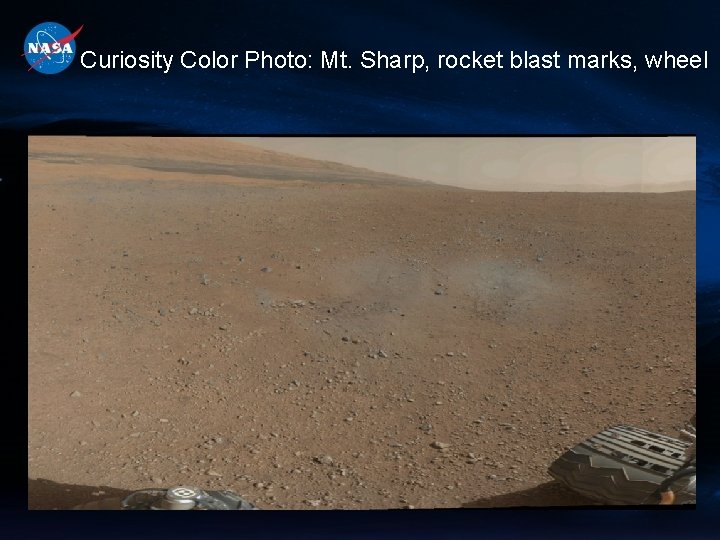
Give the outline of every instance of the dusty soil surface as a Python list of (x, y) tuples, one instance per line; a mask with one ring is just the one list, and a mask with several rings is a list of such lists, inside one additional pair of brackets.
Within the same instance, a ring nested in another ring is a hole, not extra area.
[(194, 484), (210, 489), (232, 489), (262, 508), (325, 509), (588, 504), (551, 481), (545, 469), (568, 447), (607, 426), (623, 422), (674, 435), (695, 410), (694, 192), (659, 194), (504, 193), (473, 191), (412, 182), (334, 164), (289, 157), (219, 139), (140, 139), (31, 138), (29, 164), (28, 476), (30, 508), (59, 508), (144, 487)]

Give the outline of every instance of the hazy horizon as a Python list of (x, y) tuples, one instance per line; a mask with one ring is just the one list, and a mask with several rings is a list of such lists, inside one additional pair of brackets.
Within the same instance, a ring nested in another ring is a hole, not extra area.
[(695, 189), (695, 137), (243, 137), (236, 140), (262, 148), (320, 160), (331, 161), (391, 174), (465, 188), (510, 191), (578, 191), (665, 192)]

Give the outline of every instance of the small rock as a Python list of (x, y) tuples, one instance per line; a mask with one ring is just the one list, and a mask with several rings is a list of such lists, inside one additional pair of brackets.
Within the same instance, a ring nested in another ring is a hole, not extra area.
[(344, 336), (340, 339), (345, 342), (346, 342), (350, 341), (350, 338), (346, 336)]
[(229, 325), (227, 324), (223, 324), (219, 326), (220, 331), (221, 330), (226, 331), (229, 329)]
[(272, 272), (272, 268), (270, 267), (264, 267), (259, 270), (264, 273), (268, 273)]
[(160, 418), (159, 421), (161, 423), (168, 423), (169, 421), (168, 419), (164, 418)]
[(212, 469), (208, 469), (206, 472), (206, 475), (211, 476), (217, 477), (221, 477), (222, 475), (222, 473), (220, 473)]
[(448, 443), (441, 442), (437, 441), (434, 441), (430, 446), (436, 449), (445, 449), (450, 447), (451, 445)]
[(198, 313), (198, 309), (194, 307), (190, 309), (189, 312), (190, 315), (194, 315)]
[(131, 416), (135, 417), (139, 416), (140, 412), (136, 410), (131, 413)]
[(320, 504), (323, 502), (320, 500), (306, 500), (306, 503), (311, 506), (315, 507), (320, 506)]
[(436, 289), (434, 292), (435, 295), (442, 295), (444, 294), (444, 290), (442, 289)]
[(78, 390), (74, 391), (70, 394), (70, 397), (74, 398), (78, 398), (82, 396), (82, 395)]
[(333, 460), (331, 456), (327, 455), (322, 455), (324, 456), (318, 456), (313, 459), (314, 462), (321, 464), (327, 465), (331, 465), (333, 464)]
[(378, 355), (379, 357), (383, 358), (387, 358), (388, 356), (383, 350), (379, 350)]
[(203, 274), (201, 278), (201, 284), (204, 285), (208, 285), (210, 281), (208, 276), (207, 274)]
[(158, 311), (158, 313), (162, 316), (166, 316), (167, 314), (167, 310), (164, 308), (160, 308)]

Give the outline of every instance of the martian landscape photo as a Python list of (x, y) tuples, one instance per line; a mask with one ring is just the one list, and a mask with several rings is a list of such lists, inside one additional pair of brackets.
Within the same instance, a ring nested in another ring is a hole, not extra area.
[(146, 488), (191, 485), (210, 490), (231, 490), (261, 509), (413, 509), (593, 505), (553, 480), (548, 465), (569, 448), (609, 425), (627, 424), (674, 436), (695, 410), (695, 139), (691, 137), (327, 138), (115, 137), (48, 136), (28, 138), (28, 509), (61, 509)]

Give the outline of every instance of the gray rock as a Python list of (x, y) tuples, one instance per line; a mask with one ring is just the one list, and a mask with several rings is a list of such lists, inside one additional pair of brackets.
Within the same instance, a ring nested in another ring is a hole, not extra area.
[(78, 390), (74, 391), (70, 394), (70, 397), (74, 398), (78, 398), (82, 396), (82, 395)]
[(450, 447), (451, 445), (448, 443), (436, 441), (434, 441), (430, 446), (436, 449), (445, 449)]
[(378, 355), (379, 357), (383, 358), (387, 358), (388, 356), (383, 350), (379, 350)]
[(208, 285), (210, 281), (209, 278), (210, 277), (206, 274), (203, 274), (201, 277), (201, 284), (204, 285)]
[(264, 267), (259, 270), (264, 273), (268, 273), (272, 272), (272, 268), (270, 267)]
[(328, 455), (324, 455), (322, 456), (318, 456), (313, 459), (314, 462), (325, 465), (332, 465), (334, 461), (332, 457)]

